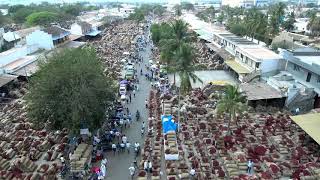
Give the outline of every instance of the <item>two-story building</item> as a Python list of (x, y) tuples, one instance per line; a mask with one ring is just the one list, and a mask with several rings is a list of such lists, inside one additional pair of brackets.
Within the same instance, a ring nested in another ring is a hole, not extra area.
[(231, 33), (227, 32), (215, 32), (213, 35), (213, 44), (219, 48), (223, 48), (224, 49), (231, 54), (235, 58), (229, 59), (225, 61), (229, 69), (235, 72), (236, 78), (241, 82), (248, 82), (254, 78), (258, 76), (266, 76), (277, 72), (279, 69), (278, 63), (281, 58), (282, 57), (272, 51), (245, 38), (237, 36)]

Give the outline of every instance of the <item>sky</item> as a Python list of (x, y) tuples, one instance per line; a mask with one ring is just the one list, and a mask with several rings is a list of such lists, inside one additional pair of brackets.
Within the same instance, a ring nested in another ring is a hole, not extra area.
[[(152, 3), (157, 2), (157, 3), (161, 2), (176, 1), (176, 0), (0, 0), (0, 4), (25, 4), (36, 3), (40, 3), (44, 1), (51, 3), (73, 3), (81, 1), (92, 2), (92, 3), (111, 2), (129, 2), (133, 3), (138, 2), (138, 3), (142, 2), (147, 3)], [(181, 0), (182, 1), (188, 1), (195, 2), (206, 1), (204, 2), (213, 1), (221, 1), (219, 0)], [(179, 2), (180, 0), (178, 0)]]
[(161, 1), (166, 2), (167, 0), (133, 0), (0, 0), (0, 4), (25, 4), (36, 3), (40, 3), (44, 1), (51, 3), (73, 3), (81, 1), (85, 1), (94, 3), (107, 2), (141, 2), (157, 2)]

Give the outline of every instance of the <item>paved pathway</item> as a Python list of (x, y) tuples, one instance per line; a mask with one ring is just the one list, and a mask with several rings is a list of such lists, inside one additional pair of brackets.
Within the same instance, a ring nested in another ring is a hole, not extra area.
[[(130, 128), (124, 129), (123, 133), (127, 136), (128, 140), (131, 144), (131, 146), (134, 146), (134, 142), (139, 142), (142, 150), (143, 148), (144, 137), (141, 137), (141, 125), (143, 119), (147, 123), (148, 111), (145, 107), (145, 99), (149, 97), (150, 88), (151, 88), (150, 82), (145, 79), (145, 77), (140, 77), (140, 70), (142, 66), (144, 72), (146, 72), (144, 64), (149, 62), (149, 57), (151, 54), (150, 46), (148, 45), (145, 51), (141, 52), (144, 62), (140, 67), (137, 64), (138, 75), (140, 83), (139, 86), (139, 90), (136, 94), (135, 99), (132, 94), (132, 102), (128, 106), (134, 120)], [(129, 155), (127, 152), (118, 154), (114, 156), (112, 152), (107, 152), (108, 165), (107, 166), (107, 176), (104, 178), (107, 180), (124, 180), (131, 179), (129, 175), (129, 171), (128, 169), (132, 163), (134, 159), (134, 150), (132, 149)], [(138, 109), (141, 115), (140, 121), (135, 121), (135, 114)], [(137, 162), (139, 163), (139, 159)]]

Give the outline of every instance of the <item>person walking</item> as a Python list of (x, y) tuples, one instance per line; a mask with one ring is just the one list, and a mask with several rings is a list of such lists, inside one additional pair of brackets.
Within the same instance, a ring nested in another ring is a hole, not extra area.
[(143, 120), (142, 125), (142, 129), (145, 129), (145, 122)]
[(134, 88), (133, 93), (134, 99), (135, 97), (135, 90)]
[(146, 97), (145, 103), (145, 107), (148, 108), (148, 101)]
[(124, 152), (125, 150), (126, 144), (123, 142), (120, 143), (121, 152)]
[(117, 150), (119, 156), (121, 149), (121, 147), (119, 141), (117, 144)]
[(152, 164), (150, 160), (148, 162), (148, 172), (151, 173), (152, 173)]
[(146, 161), (144, 161), (144, 169), (148, 174), (148, 162)]
[(131, 104), (132, 99), (131, 94), (129, 94), (129, 100)]
[(145, 136), (144, 135), (144, 131), (145, 131), (142, 127), (141, 130), (141, 137)]
[(129, 141), (127, 141), (126, 146), (128, 154), (130, 154), (130, 151), (131, 145)]
[(194, 179), (194, 178), (196, 174), (196, 172), (194, 168), (192, 167), (189, 173), (192, 179)]
[(250, 176), (251, 172), (253, 166), (253, 163), (251, 159), (250, 158), (247, 164), (247, 172)]
[(125, 133), (122, 137), (122, 141), (123, 143), (127, 143), (127, 136), (126, 138)]
[(112, 149), (114, 156), (117, 150), (117, 148), (116, 144), (113, 143), (112, 145)]
[(130, 175), (132, 180), (133, 180), (135, 172), (135, 168), (133, 164), (129, 167), (129, 169)]
[(133, 163), (135, 168), (138, 168), (137, 159), (135, 157)]

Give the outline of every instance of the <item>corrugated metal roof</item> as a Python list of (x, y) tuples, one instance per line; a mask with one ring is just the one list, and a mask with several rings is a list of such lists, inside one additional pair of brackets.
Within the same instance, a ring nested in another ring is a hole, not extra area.
[(295, 116), (291, 116), (291, 119), (313, 139), (320, 145), (320, 129), (319, 131), (320, 123), (320, 113), (315, 113), (313, 114), (307, 114)]

